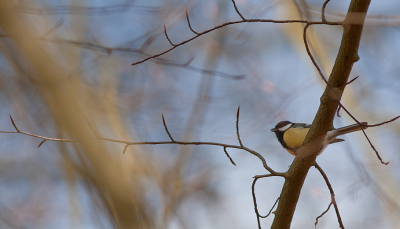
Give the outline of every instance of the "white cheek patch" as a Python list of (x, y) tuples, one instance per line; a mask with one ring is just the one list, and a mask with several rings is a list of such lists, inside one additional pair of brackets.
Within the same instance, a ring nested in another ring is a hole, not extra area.
[(290, 123), (280, 128), (277, 129), (282, 132), (286, 130), (292, 126), (292, 123)]

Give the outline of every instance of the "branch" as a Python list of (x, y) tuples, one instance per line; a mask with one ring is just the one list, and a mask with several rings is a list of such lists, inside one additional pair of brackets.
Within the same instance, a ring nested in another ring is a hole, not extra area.
[(234, 0), (232, 0), (232, 2), (237, 13), (241, 18), (244, 22), (246, 20), (239, 11)]
[(306, 33), (309, 26), (313, 24), (310, 23), (307, 23), (305, 27), (304, 26), (303, 36), (303, 40), (305, 45), (306, 51), (311, 60), (318, 72), (323, 81), (329, 86), (329, 84), (326, 78), (323, 74), (322, 71), (316, 62), (309, 48), (309, 45), (308, 45)]
[(308, 24), (306, 23), (315, 24), (337, 25), (342, 25), (342, 22), (321, 22), (323, 21), (310, 22), (306, 20), (279, 20), (259, 19), (244, 19), (246, 20), (228, 22), (215, 27), (204, 31), (200, 33), (195, 32), (195, 36), (189, 39), (185, 40), (180, 43), (176, 44), (171, 48), (165, 51), (146, 58), (140, 61), (131, 64), (131, 66), (137, 65), (158, 57), (170, 52), (176, 48), (185, 44), (199, 37), (208, 33), (226, 26), (231, 25), (243, 23), (255, 22), (272, 23), (282, 24), (293, 23), (299, 23)]
[(323, 5), (322, 7), (321, 14), (321, 18), (323, 22), (327, 22), (326, 18), (325, 17), (325, 10), (326, 6), (330, 0), (326, 0)]
[[(381, 157), (379, 153), (376, 149), (367, 135), (364, 129), (366, 128), (363, 128), (361, 129), (368, 142), (373, 150), (375, 151), (376, 155), (382, 164), (387, 165), (390, 163), (388, 162), (384, 162)], [(342, 107), (349, 116), (361, 126), (363, 126), (348, 110), (340, 103), (339, 102), (340, 107)], [(391, 120), (381, 123), (375, 125), (371, 125), (372, 127), (377, 126), (379, 126), (388, 123), (392, 122), (399, 118), (400, 116), (396, 117)], [(368, 127), (369, 127), (369, 125), (365, 126)]]
[(329, 204), (327, 209), (316, 218), (315, 227), (317, 226), (318, 222), (318, 220), (326, 214), (329, 210), (332, 204), (332, 202), (329, 203), (331, 204)]
[(172, 137), (169, 131), (168, 132), (168, 128), (167, 128), (165, 120), (163, 115), (162, 113), (162, 118), (163, 124), (168, 135), (172, 142), (176, 142), (175, 141)]
[[(255, 187), (256, 181), (260, 178), (276, 176), (271, 174), (267, 174), (265, 175), (261, 175), (255, 176), (252, 185), (252, 192), (254, 207), (257, 218), (258, 226), (259, 229), (261, 229), (260, 217), (261, 218), (267, 218), (272, 212), (272, 211), (278, 202), (280, 198), (281, 197), (278, 197), (274, 204), (267, 215), (263, 216), (260, 215), (258, 209), (256, 197), (255, 192)], [(283, 175), (278, 175), (284, 177), (285, 177), (285, 174), (281, 174)]]
[[(336, 111), (337, 116), (340, 117), (339, 112), (342, 107), (361, 127), (363, 125), (340, 103), (340, 99), (342, 92), (343, 94), (344, 87), (353, 82), (358, 78), (358, 76), (348, 82), (336, 86), (332, 86), (326, 79), (318, 65), (315, 60), (309, 48), (308, 43), (306, 37), (306, 32), (308, 28), (312, 23), (307, 23), (304, 29), (303, 38), (306, 50), (311, 60), (318, 72), (320, 76), (326, 84), (326, 90), (324, 94), (327, 93), (330, 97), (338, 102), (338, 107)], [(386, 165), (390, 162), (384, 162), (380, 156), (379, 152), (376, 149), (363, 129), (361, 130), (369, 143), (371, 147), (375, 152), (378, 158), (382, 164)], [(348, 21), (348, 25), (344, 25), (345, 28), (351, 25), (353, 22), (352, 14), (349, 12), (348, 16), (345, 21)], [(352, 63), (357, 62), (359, 58), (357, 53), (355, 52), (352, 59)], [(352, 65), (348, 68), (347, 76), (347, 80), (351, 70)], [(388, 123), (397, 119), (397, 118), (388, 121), (383, 124)], [(329, 0), (324, 3), (324, 8), (329, 1)], [(356, 44), (358, 49), (359, 42)], [(336, 70), (339, 72), (344, 70)], [(336, 62), (334, 67), (337, 66)], [(345, 37), (343, 34), (343, 40)], [(352, 26), (357, 26), (356, 24)], [(331, 74), (333, 74), (333, 70), (332, 72)], [(361, 37), (361, 31), (360, 34)]]
[[(268, 166), (265, 159), (262, 155), (255, 151), (241, 145), (240, 146), (236, 145), (227, 144), (214, 142), (193, 142), (177, 141), (173, 139), (169, 131), (165, 122), (164, 116), (162, 114), (162, 118), (165, 129), (171, 141), (154, 141), (136, 142), (119, 140), (101, 137), (92, 129), (90, 125), (89, 126), (97, 138), (94, 140), (99, 140), (118, 143), (125, 144), (123, 151), (124, 155), (129, 146), (134, 145), (164, 145), (168, 144), (185, 145), (200, 145), (221, 146), (225, 149), (223, 150), (233, 165), (237, 165), (236, 164), (227, 152), (227, 148), (234, 148), (243, 150), (248, 152), (252, 154), (260, 159), (262, 163), (264, 168), (274, 176), (285, 176), (285, 174), (277, 172)], [(0, 133), (18, 133), (38, 138), (43, 139), (43, 140), (38, 147), (40, 147), (44, 142), (49, 141), (74, 142), (78, 142), (75, 140), (65, 139), (51, 138), (37, 135), (21, 131), (17, 127), (10, 114), (11, 121), (16, 131), (0, 131)]]
[(197, 35), (199, 34), (195, 31), (193, 29), (190, 22), (188, 14), (188, 12), (186, 9), (186, 17), (188, 24), (188, 26), (193, 33)]
[[(366, 13), (370, 4), (370, 0), (352, 0), (350, 4), (347, 16), (343, 24), (344, 27), (342, 39), (338, 54), (324, 93), (320, 99), (321, 103), (310, 129), (298, 153), (290, 167), (287, 173), (287, 177), (283, 186), (280, 199), (271, 228), (272, 229), (289, 229), (304, 181), (310, 167), (315, 164), (315, 159), (325, 138), (327, 132), (333, 128), (333, 120), (337, 111), (343, 90), (338, 90), (337, 99), (331, 99), (332, 88), (343, 87), (347, 81), (353, 65), (358, 59), (358, 54), (357, 54), (362, 32)], [(358, 16), (356, 22), (354, 19), (354, 13)]]
[(42, 136), (29, 133), (28, 132), (20, 131), (17, 127), (11, 115), (9, 115), (10, 117), (11, 122), (14, 127), (16, 131), (0, 131), (0, 133), (17, 133), (30, 136), (33, 137), (43, 139), (38, 146), (38, 148), (46, 141), (52, 141), (69, 142), (77, 142), (74, 140), (58, 138), (51, 138)]
[(226, 155), (230, 160), (232, 164), (236, 166), (236, 164), (230, 156), (226, 149), (228, 147), (224, 147), (224, 151)]
[(240, 138), (239, 131), (239, 117), (240, 107), (239, 105), (237, 112), (236, 128), (237, 135), (240, 146), (243, 147), (243, 145)]
[(314, 164), (315, 168), (320, 172), (324, 179), (330, 192), (331, 196), (331, 202), (327, 210), (320, 215), (320, 216), (316, 218), (316, 222), (315, 225), (317, 225), (318, 221), (318, 219), (324, 215), (329, 209), (330, 205), (333, 204), (334, 206), (340, 228), (344, 229), (343, 222), (342, 222), (338, 207), (335, 199), (335, 195), (332, 187), (329, 181), (327, 176), (320, 166), (316, 163)]
[(175, 47), (176, 45), (172, 43), (172, 42), (168, 36), (166, 29), (166, 27), (164, 24), (164, 33), (167, 39), (171, 45)]

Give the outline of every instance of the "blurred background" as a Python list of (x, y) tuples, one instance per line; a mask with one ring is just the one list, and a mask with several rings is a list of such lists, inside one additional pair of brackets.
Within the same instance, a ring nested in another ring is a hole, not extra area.
[[(9, 117), (9, 113), (21, 131), (49, 137), (72, 139), (80, 143), (47, 141), (38, 148), (41, 139), (20, 134), (0, 133), (0, 228), (257, 228), (251, 192), (252, 176), (267, 174), (258, 158), (244, 151), (227, 149), (238, 166), (232, 166), (221, 147), (206, 146), (152, 145), (129, 146), (123, 155), (124, 144), (95, 140), (94, 131), (103, 137), (128, 141), (169, 141), (161, 119), (163, 113), (171, 135), (178, 141), (210, 141), (238, 145), (235, 129), (236, 111), (240, 105), (240, 133), (243, 144), (263, 155), (270, 167), (279, 172), (286, 172), (293, 159), (280, 145), (271, 129), (281, 120), (311, 123), (319, 106), (319, 99), (325, 87), (305, 51), (302, 37), (303, 25), (296, 24), (246, 23), (225, 27), (198, 38), (165, 55), (135, 66), (130, 64), (171, 48), (162, 30), (165, 24), (171, 42), (176, 44), (194, 36), (186, 24), (185, 13), (187, 9), (192, 28), (200, 32), (229, 21), (240, 20), (231, 1), (86, 0), (44, 0), (26, 1), (0, 1), (0, 131), (15, 131)], [(328, 147), (316, 160), (327, 174), (336, 193), (336, 198), (345, 228), (398, 228), (400, 224), (400, 158), (399, 153), (400, 120), (377, 128), (369, 128), (366, 132), (388, 165), (382, 165), (362, 134), (355, 133), (345, 137), (345, 142)], [(359, 51), (360, 59), (354, 66), (350, 79), (361, 76), (346, 88), (342, 102), (358, 120), (374, 124), (388, 120), (400, 114), (400, 42), (400, 2), (393, 0), (371, 2)], [(236, 0), (237, 5), (245, 18), (320, 20), (323, 1)], [(319, 172), (312, 167), (304, 185), (291, 228), (314, 228), (315, 218), (325, 210), (330, 202), (330, 194)], [(341, 40), (342, 28), (338, 26), (314, 25), (308, 31), (308, 38), (314, 55), (327, 77), (330, 73)], [(255, 187), (260, 214), (267, 214), (280, 193), (283, 183), (281, 178), (260, 179)], [(327, 20), (342, 20), (351, 0), (331, 0), (326, 9)], [(319, 222), (316, 228), (337, 228), (339, 223), (332, 208)], [(355, 123), (343, 111), (333, 124), (338, 127)], [(262, 228), (269, 228), (273, 219), (261, 219)]]

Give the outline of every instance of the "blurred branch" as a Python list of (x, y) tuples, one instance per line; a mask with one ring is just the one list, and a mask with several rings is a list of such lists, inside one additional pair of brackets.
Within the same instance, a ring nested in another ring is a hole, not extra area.
[(17, 10), (24, 13), (40, 15), (49, 15), (72, 14), (98, 15), (112, 14), (124, 12), (129, 11), (134, 11), (135, 14), (141, 13), (142, 14), (152, 13), (156, 13), (160, 11), (159, 7), (139, 6), (135, 6), (127, 0), (125, 4), (114, 5), (95, 7), (69, 6), (71, 5), (60, 6), (56, 6), (44, 9), (42, 8), (36, 8), (25, 6), (21, 4), (18, 5), (14, 8)]
[[(141, 55), (146, 56), (150, 55), (145, 54), (143, 50), (153, 40), (148, 38), (141, 48), (135, 49), (136, 48), (116, 47), (110, 47), (85, 41), (78, 41), (63, 39), (56, 39), (44, 38), (44, 40), (55, 43), (61, 44), (65, 44), (76, 45), (82, 48), (90, 50), (104, 52), (110, 55), (116, 52), (125, 53), (132, 53)], [(199, 68), (189, 65), (193, 61), (195, 57), (194, 56), (190, 58), (186, 62), (182, 63), (175, 62), (160, 58), (157, 58), (152, 61), (159, 64), (182, 68), (190, 71), (197, 72), (208, 75), (212, 75), (229, 79), (238, 80), (242, 79), (246, 76), (242, 75), (234, 75), (222, 72), (204, 69)]]

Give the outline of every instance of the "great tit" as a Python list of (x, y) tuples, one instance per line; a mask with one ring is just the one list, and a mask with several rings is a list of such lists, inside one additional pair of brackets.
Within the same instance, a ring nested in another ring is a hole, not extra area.
[[(270, 131), (275, 132), (277, 138), (283, 147), (292, 155), (296, 156), (297, 152), (301, 146), (311, 126), (310, 124), (300, 123), (293, 123), (289, 121), (281, 121)], [(338, 142), (345, 141), (343, 139), (335, 138), (338, 136), (357, 131), (367, 128), (367, 122), (361, 122), (361, 127), (359, 124), (355, 124), (336, 129), (333, 129), (327, 133), (319, 154), (321, 154), (324, 149), (330, 144)]]

